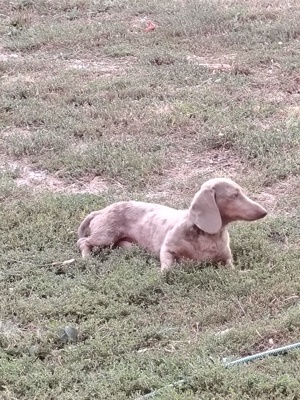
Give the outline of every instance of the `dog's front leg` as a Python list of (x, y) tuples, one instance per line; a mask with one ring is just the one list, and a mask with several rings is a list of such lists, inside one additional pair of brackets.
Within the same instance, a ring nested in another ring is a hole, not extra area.
[(221, 265), (222, 265), (226, 268), (231, 269), (235, 269), (233, 262), (231, 258), (224, 260), (221, 261)]
[(161, 271), (161, 272), (165, 272), (169, 270), (172, 266), (175, 261), (175, 254), (167, 248), (164, 245), (161, 249), (160, 253)]
[(223, 253), (220, 262), (221, 260), (221, 265), (228, 269), (235, 269), (233, 262), (233, 259), (231, 251), (229, 244), (229, 235), (227, 235), (227, 242), (225, 250)]

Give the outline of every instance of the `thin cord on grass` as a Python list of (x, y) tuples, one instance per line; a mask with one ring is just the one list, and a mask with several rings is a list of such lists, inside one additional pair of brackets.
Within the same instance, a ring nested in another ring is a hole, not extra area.
[[(273, 355), (277, 355), (286, 353), (288, 351), (300, 348), (300, 342), (296, 343), (277, 348), (268, 350), (252, 355), (247, 356), (236, 360), (224, 363), (224, 367), (226, 368), (250, 362)], [(152, 398), (167, 388), (179, 386), (187, 382), (187, 380), (183, 379), (172, 383), (154, 391), (140, 397), (136, 398), (136, 400), (144, 400)]]
[(268, 356), (282, 354), (287, 352), (287, 351), (295, 349), (300, 347), (300, 342), (296, 343), (277, 348), (273, 349), (267, 350), (263, 352), (252, 355), (247, 356), (230, 362), (226, 362), (224, 366), (227, 368), (232, 366), (241, 364), (253, 361), (257, 359), (260, 359)]

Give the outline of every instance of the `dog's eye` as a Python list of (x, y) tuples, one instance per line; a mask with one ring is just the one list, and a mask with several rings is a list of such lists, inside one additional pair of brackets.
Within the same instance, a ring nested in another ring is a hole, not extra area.
[(239, 192), (235, 192), (234, 195), (235, 199), (236, 198), (239, 196)]

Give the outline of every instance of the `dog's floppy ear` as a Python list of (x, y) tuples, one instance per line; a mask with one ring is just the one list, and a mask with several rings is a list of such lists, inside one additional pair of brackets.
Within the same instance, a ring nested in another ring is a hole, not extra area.
[(203, 188), (195, 195), (193, 200), (189, 211), (190, 217), (193, 223), (199, 228), (205, 232), (211, 234), (215, 234), (220, 230), (222, 226), (222, 222), (219, 210), (216, 203), (215, 198), (215, 192), (213, 188)]

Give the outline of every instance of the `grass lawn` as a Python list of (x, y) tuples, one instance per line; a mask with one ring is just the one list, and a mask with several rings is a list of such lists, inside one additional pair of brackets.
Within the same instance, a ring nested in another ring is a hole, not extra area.
[[(224, 368), (223, 358), (230, 360), (283, 345), (300, 341), (299, 280), (300, 164), (300, 0), (98, 0), (0, 0), (0, 191), (2, 232), (0, 242), (0, 398), (4, 400), (47, 400), (134, 399), (161, 388), (155, 398), (162, 400), (225, 399), (298, 399), (300, 391), (300, 352), (296, 351), (238, 367)], [(231, 177), (270, 212), (267, 218), (257, 223), (235, 223), (230, 230), (236, 270), (229, 270), (195, 263), (175, 268), (167, 279), (160, 274), (158, 259), (138, 248), (101, 251), (89, 260), (82, 260), (75, 246), (77, 226), (88, 213), (119, 200), (133, 199), (161, 203), (177, 208), (187, 207), (201, 183), (212, 177)], [(155, 30), (146, 30), (149, 20), (155, 24)], [(184, 384), (173, 387), (169, 384), (183, 379)]]

